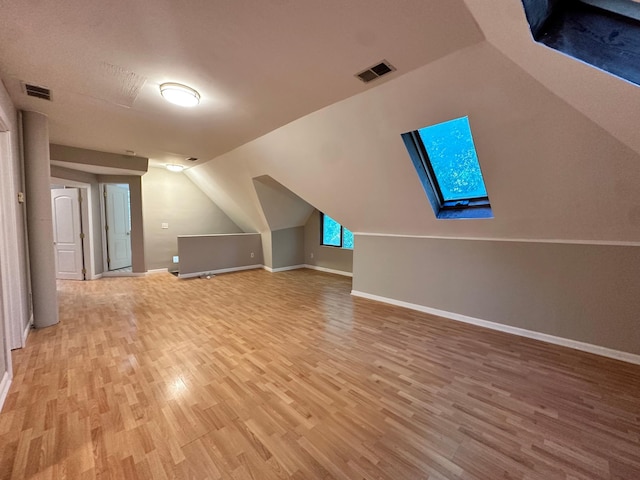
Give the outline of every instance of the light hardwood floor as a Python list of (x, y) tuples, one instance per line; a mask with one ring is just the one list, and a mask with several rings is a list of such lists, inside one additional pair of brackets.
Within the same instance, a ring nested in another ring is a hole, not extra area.
[(351, 279), (306, 270), (273, 274), (263, 271), (249, 271), (206, 279), (180, 280), (168, 274), (137, 278), (108, 278), (94, 282), (59, 282), (60, 325), (31, 333), (26, 349), (14, 352), (15, 378), (0, 419), (0, 478), (139, 479), (191, 478), (198, 479), (373, 479), (640, 479), (640, 367), (349, 296)]

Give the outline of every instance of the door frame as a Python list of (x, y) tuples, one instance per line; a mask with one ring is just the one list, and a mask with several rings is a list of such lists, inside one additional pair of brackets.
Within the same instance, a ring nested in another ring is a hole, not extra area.
[[(17, 252), (18, 240), (16, 235), (11, 235), (10, 230), (18, 228), (18, 224), (14, 204), (17, 198), (13, 183), (13, 173), (10, 167), (10, 159), (12, 155), (11, 134), (8, 126), (10, 125), (4, 109), (0, 107), (0, 217), (1, 221), (0, 234), (1, 243), (0, 252), (0, 315), (2, 316), (4, 336), (4, 351), (6, 371), (10, 383), (13, 377), (12, 357), (11, 350), (24, 347), (25, 341), (23, 333), (24, 306), (21, 300), (19, 276), (19, 261), (16, 254), (11, 255), (10, 251)], [(0, 396), (3, 395), (5, 372), (0, 372)], [(2, 161), (2, 157), (6, 155), (8, 161)], [(0, 406), (3, 402), (5, 398), (0, 398)]]
[[(64, 186), (61, 188), (52, 186), (51, 191), (53, 228), (54, 230), (54, 245), (56, 269), (56, 279), (83, 280), (87, 280), (88, 274), (85, 252), (88, 248), (84, 247), (87, 240), (84, 230), (88, 227), (83, 223), (81, 209), (84, 201), (81, 188)], [(58, 209), (55, 206), (55, 200), (61, 196), (66, 196), (72, 200), (71, 213), (71, 217), (72, 228), (74, 232), (73, 236), (74, 246), (74, 256), (80, 255), (80, 265), (76, 265), (76, 271), (61, 274), (60, 269), (59, 247), (61, 243), (59, 238), (57, 237), (60, 217)], [(70, 278), (78, 276), (82, 278)]]
[(83, 258), (86, 271), (85, 280), (94, 280), (99, 279), (102, 275), (95, 274), (95, 248), (94, 243), (96, 240), (93, 234), (93, 227), (96, 220), (93, 217), (92, 185), (87, 183), (55, 177), (51, 177), (51, 184), (74, 188), (78, 188), (82, 199), (80, 212), (81, 216), (82, 230), (85, 235), (83, 246)]
[[(106, 216), (106, 203), (105, 199), (106, 185), (111, 185), (126, 186), (129, 191), (129, 195), (131, 195), (131, 185), (125, 182), (103, 182), (99, 184), (100, 194), (99, 193), (100, 201), (101, 223), (101, 232), (103, 251), (103, 276), (135, 276), (139, 275), (132, 272), (121, 272), (109, 270), (107, 259), (108, 257), (108, 244), (105, 226), (107, 221)], [(132, 269), (133, 267), (133, 247), (131, 234), (129, 237), (131, 251)], [(131, 220), (131, 205), (129, 202), (129, 215)]]

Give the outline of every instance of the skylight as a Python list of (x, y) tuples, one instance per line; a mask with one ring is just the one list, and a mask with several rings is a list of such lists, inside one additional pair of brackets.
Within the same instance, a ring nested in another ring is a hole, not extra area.
[(438, 218), (492, 218), (488, 196), (474, 144), (468, 117), (461, 117), (406, 133), (402, 135), (421, 182)]
[(588, 0), (572, 1), (522, 0), (531, 31), (536, 41), (619, 77), (640, 85), (640, 3), (635, 0)]
[(443, 201), (449, 201), (487, 197), (487, 193), (482, 176), (467, 116), (417, 130), (428, 156), (443, 197)]

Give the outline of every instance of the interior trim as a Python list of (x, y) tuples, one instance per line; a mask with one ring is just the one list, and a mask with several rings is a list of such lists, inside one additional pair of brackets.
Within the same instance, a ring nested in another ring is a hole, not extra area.
[(352, 290), (350, 295), (389, 304), (434, 315), (440, 317), (456, 321), (474, 325), (519, 336), (529, 338), (586, 352), (634, 364), (640, 365), (640, 355), (630, 353), (616, 350), (605, 347), (569, 339), (493, 322), (442, 310), (389, 298), (355, 290)]
[(476, 237), (443, 236), (429, 235), (392, 234), (383, 233), (352, 232), (358, 236), (390, 237), (411, 238), (432, 239), (455, 240), (483, 241), (498, 242), (533, 243), (568, 244), (587, 245), (620, 246), (624, 246), (635, 247), (640, 246), (640, 242), (622, 241), (592, 240), (549, 239), (506, 238)]
[(351, 272), (342, 271), (328, 268), (314, 265), (305, 264), (305, 268), (321, 271), (326, 273), (330, 273), (349, 277), (353, 277), (353, 273)]
[(1, 411), (7, 396), (12, 381), (8, 372), (4, 372), (4, 374), (0, 383), (0, 411)]
[(265, 265), (263, 268), (268, 271), (272, 273), (276, 273), (279, 272), (305, 268), (307, 266), (304, 264), (300, 264), (298, 265), (288, 266), (284, 267), (272, 268)]
[(246, 270), (263, 268), (263, 264), (255, 264), (246, 266), (236, 267), (214, 270), (204, 271), (185, 274), (178, 274), (178, 278), (193, 278), (202, 276), (213, 275), (238, 271), (242, 271)]

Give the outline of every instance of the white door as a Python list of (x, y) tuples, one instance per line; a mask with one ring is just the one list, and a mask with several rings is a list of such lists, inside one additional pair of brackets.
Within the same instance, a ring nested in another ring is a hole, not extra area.
[(130, 215), (129, 190), (127, 186), (112, 184), (107, 184), (105, 187), (105, 197), (107, 250), (108, 270), (115, 270), (131, 266)]
[(53, 226), (54, 230), (54, 245), (56, 265), (56, 274), (58, 279), (84, 280), (83, 267), (82, 232), (81, 228), (79, 194), (77, 188), (69, 188), (65, 189), (51, 189)]

